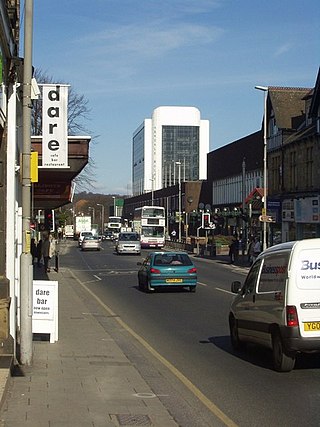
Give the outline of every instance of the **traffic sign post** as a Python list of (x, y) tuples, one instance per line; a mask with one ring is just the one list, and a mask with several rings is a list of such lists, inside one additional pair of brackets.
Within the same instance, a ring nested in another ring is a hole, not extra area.
[(268, 223), (272, 223), (276, 221), (271, 217), (273, 216), (265, 215), (260, 215), (259, 217), (259, 221), (261, 222)]

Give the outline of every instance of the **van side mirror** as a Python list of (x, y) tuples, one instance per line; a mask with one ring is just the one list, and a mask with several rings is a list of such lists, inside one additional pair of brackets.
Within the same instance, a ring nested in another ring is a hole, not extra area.
[(240, 292), (242, 287), (242, 285), (240, 281), (233, 281), (231, 284), (231, 292), (236, 294)]

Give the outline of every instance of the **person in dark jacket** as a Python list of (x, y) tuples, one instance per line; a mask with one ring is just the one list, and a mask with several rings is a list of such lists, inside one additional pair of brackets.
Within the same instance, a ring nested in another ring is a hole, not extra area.
[(230, 263), (234, 263), (238, 258), (239, 252), (239, 243), (238, 239), (234, 238), (229, 246), (229, 249)]
[(37, 245), (37, 266), (40, 267), (41, 267), (42, 251), (42, 240), (40, 239)]
[(35, 262), (35, 258), (37, 257), (37, 247), (35, 241), (35, 239), (33, 238), (31, 238), (31, 246), (30, 250), (32, 257), (32, 264), (33, 266)]
[(50, 272), (49, 262), (50, 260), (50, 244), (49, 235), (46, 235), (42, 244), (42, 254), (44, 261), (44, 268), (45, 272)]

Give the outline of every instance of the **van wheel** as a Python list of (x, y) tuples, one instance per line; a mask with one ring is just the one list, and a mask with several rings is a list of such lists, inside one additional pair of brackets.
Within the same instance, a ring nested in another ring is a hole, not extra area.
[(278, 331), (275, 331), (272, 335), (272, 343), (273, 363), (274, 369), (279, 372), (290, 372), (294, 368), (295, 362), (295, 356), (287, 354), (284, 348), (281, 337)]
[(234, 350), (241, 350), (243, 347), (244, 346), (242, 342), (240, 341), (238, 333), (238, 328), (236, 319), (234, 317), (230, 317), (229, 319), (230, 337), (232, 346)]

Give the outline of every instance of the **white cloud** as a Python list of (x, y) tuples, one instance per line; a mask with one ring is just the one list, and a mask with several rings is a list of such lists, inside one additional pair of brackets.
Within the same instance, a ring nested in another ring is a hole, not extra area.
[(274, 56), (277, 57), (282, 55), (288, 52), (292, 49), (293, 45), (290, 43), (286, 43), (282, 45), (275, 51)]
[(184, 23), (168, 26), (164, 26), (162, 22), (155, 22), (144, 26), (131, 25), (114, 28), (109, 28), (101, 32), (76, 40), (76, 43), (82, 46), (86, 44), (92, 49), (92, 53), (118, 56), (122, 56), (125, 54), (133, 56), (137, 55), (145, 57), (158, 57), (165, 54), (170, 51), (181, 49), (187, 46), (199, 46), (216, 42), (224, 31), (218, 27)]

